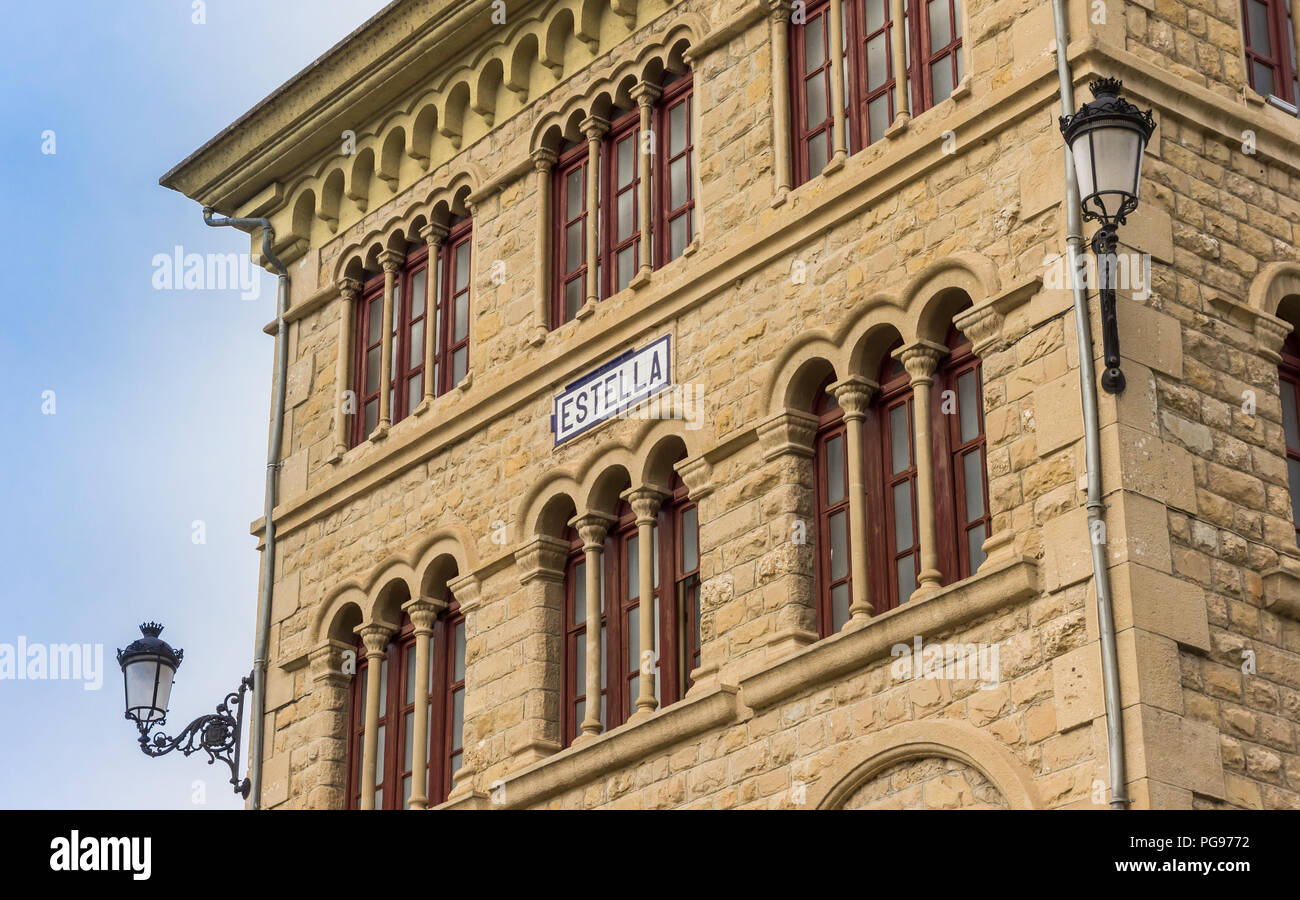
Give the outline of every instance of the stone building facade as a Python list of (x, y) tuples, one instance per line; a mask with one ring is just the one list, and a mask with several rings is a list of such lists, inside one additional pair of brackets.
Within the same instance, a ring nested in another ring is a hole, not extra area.
[[(1090, 534), (1084, 504), (1084, 428), (1072, 294), (1062, 275), (1066, 197), (1052, 5), (1028, 0), (965, 0), (918, 19), (899, 2), (742, 0), (404, 0), (393, 4), (163, 178), (163, 183), (226, 215), (269, 217), (290, 276), (288, 406), (279, 483), (263, 806), (277, 808), (1107, 807), (1107, 727), (1089, 539), (1104, 540), (1114, 600), (1129, 800), (1137, 808), (1300, 808), (1300, 561), (1290, 334), (1300, 319), (1300, 127), (1287, 68), (1242, 23), (1264, 5), (1272, 41), (1295, 39), (1278, 0), (1068, 0), (1069, 63), (1076, 88), (1110, 75), (1159, 122), (1145, 157), (1142, 208), (1119, 233), (1135, 277), (1118, 292), (1126, 392), (1099, 396), (1105, 533)], [(665, 337), (669, 405), (610, 416), (561, 441), (557, 397)], [(933, 646), (966, 667), (934, 677), (906, 655)], [(603, 668), (590, 630), (602, 572), (609, 652)], [(621, 255), (627, 233), (654, 234), (651, 252)], [(909, 46), (879, 28), (909, 16)], [(603, 714), (584, 699), (598, 683), (607, 693)], [(635, 601), (650, 589), (661, 601), (649, 615)]]

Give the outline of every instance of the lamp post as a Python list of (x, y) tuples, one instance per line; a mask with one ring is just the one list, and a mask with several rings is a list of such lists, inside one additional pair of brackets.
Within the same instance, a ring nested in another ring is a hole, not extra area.
[(1122, 81), (1112, 78), (1101, 78), (1089, 84), (1094, 100), (1083, 105), (1077, 113), (1060, 117), (1060, 126), (1072, 156), (1078, 184), (1083, 218), (1100, 221), (1101, 225), (1090, 243), (1097, 259), (1105, 368), (1100, 380), (1103, 389), (1112, 394), (1121, 393), (1126, 386), (1120, 364), (1115, 292), (1117, 229), (1138, 206), (1143, 153), (1155, 126), (1152, 112), (1141, 110), (1120, 96)]
[(125, 717), (135, 722), (140, 732), (139, 742), (142, 750), (147, 756), (158, 757), (179, 749), (186, 757), (201, 750), (207, 754), (209, 766), (219, 759), (230, 767), (233, 790), (246, 799), (250, 790), (250, 780), (238, 778), (244, 694), (252, 685), (252, 673), (242, 679), (238, 690), (228, 694), (213, 713), (195, 719), (173, 738), (161, 733), (149, 734), (153, 729), (165, 725), (172, 685), (184, 651), (174, 649), (159, 637), (164, 626), (152, 621), (139, 626), (143, 636), (117, 652), (117, 659), (123, 671), (125, 694)]

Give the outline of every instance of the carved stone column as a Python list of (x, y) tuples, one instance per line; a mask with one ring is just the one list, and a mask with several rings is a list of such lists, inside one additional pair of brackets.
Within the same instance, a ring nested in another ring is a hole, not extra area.
[(381, 376), (378, 423), (376, 429), (370, 436), (372, 440), (381, 439), (392, 425), (392, 395), (391, 384), (393, 377), (393, 334), (395, 318), (395, 289), (397, 276), (404, 262), (404, 254), (395, 250), (387, 250), (380, 254), (379, 259), (384, 271), (384, 291), (382, 325), (383, 333), (381, 347)]
[[(354, 316), (362, 285), (357, 279), (345, 278), (339, 282), (340, 304), (338, 347), (336, 366), (336, 398), (334, 428), (335, 443), (328, 461), (334, 463), (340, 462), (349, 447), (349, 429), (348, 396), (353, 387), (351, 383), (351, 361), (353, 350)], [(357, 401), (354, 394), (351, 404), (355, 414)]]
[(586, 258), (587, 274), (586, 297), (583, 309), (578, 312), (579, 317), (591, 314), (600, 295), (598, 272), (599, 246), (599, 217), (601, 213), (599, 201), (600, 167), (600, 148), (602, 139), (609, 129), (609, 121), (593, 115), (583, 120), (580, 127), (588, 143), (587, 178)]
[[(471, 677), (468, 655), (465, 661), (465, 679), (461, 745), (462, 750), (461, 767), (452, 774), (452, 784), (448, 800), (458, 799), (474, 793), (474, 777), (481, 767), (477, 750), (468, 746), (466, 726), (482, 698), (476, 693), (477, 685)], [(467, 649), (470, 637), (478, 633), (478, 613), (481, 602), (481, 583), (477, 575), (469, 573), (448, 581), (448, 590), (457, 601), (460, 613), (464, 618), (464, 625)]]
[(534, 321), (529, 342), (535, 346), (543, 343), (549, 328), (552, 281), (551, 236), (553, 214), (551, 181), (553, 168), (557, 160), (556, 152), (546, 148), (539, 148), (532, 153), (538, 208), (535, 247), (535, 274)]
[(785, 0), (769, 0), (769, 19), (771, 32), (773, 111), (773, 155), (776, 190), (772, 206), (783, 204), (792, 186), (791, 158), (791, 120), (789, 27), (790, 23), (790, 4)]
[(914, 427), (915, 461), (917, 476), (917, 517), (920, 545), (921, 566), (915, 596), (931, 593), (940, 587), (942, 578), (938, 562), (938, 548), (931, 425), (931, 391), (933, 376), (940, 360), (947, 352), (947, 348), (935, 343), (922, 340), (910, 346), (899, 348), (893, 354), (903, 365), (910, 377), (914, 395)]
[(655, 691), (658, 664), (654, 656), (655, 637), (657, 623), (653, 614), (654, 572), (653, 561), (656, 517), (662, 504), (670, 495), (666, 491), (647, 486), (630, 490), (623, 496), (635, 514), (638, 533), (638, 622), (639, 638), (638, 657), (640, 668), (638, 696), (635, 701), (637, 709), (632, 719), (646, 718), (658, 708)]
[(852, 585), (849, 624), (855, 627), (865, 624), (874, 611), (868, 592), (867, 529), (863, 424), (868, 406), (879, 385), (863, 377), (852, 375), (832, 385), (826, 390), (834, 395), (842, 410), (845, 423), (848, 475), (850, 534), (850, 572)]
[(600, 733), (602, 726), (600, 714), (601, 672), (600, 657), (602, 595), (601, 597), (601, 568), (603, 561), (603, 544), (609, 529), (614, 523), (614, 518), (597, 512), (574, 518), (570, 523), (577, 531), (582, 540), (585, 557), (586, 621), (585, 643), (586, 647), (585, 696), (586, 715), (581, 725), (582, 732), (574, 743), (593, 738)]
[(349, 799), (346, 794), (347, 768), (347, 747), (349, 739), (348, 708), (351, 677), (344, 669), (344, 653), (353, 649), (351, 644), (327, 638), (308, 653), (308, 707), (310, 716), (323, 718), (323, 723), (308, 732), (316, 736), (310, 740), (309, 756), (318, 770), (307, 796), (307, 807), (315, 809), (347, 809)]
[(377, 777), (376, 769), (378, 746), (378, 723), (381, 702), (379, 672), (385, 661), (387, 645), (396, 628), (386, 623), (373, 622), (357, 626), (356, 630), (362, 639), (366, 654), (367, 667), (362, 772), (361, 809), (366, 810), (374, 809)]
[(718, 514), (713, 499), (713, 466), (704, 456), (684, 458), (673, 465), (686, 486), (689, 498), (696, 503), (697, 513), (699, 563), (701, 580), (700, 665), (689, 673), (691, 684), (685, 696), (693, 696), (706, 690), (716, 682), (724, 653), (720, 642), (709, 635), (714, 629), (705, 627), (706, 612), (703, 601), (704, 584), (716, 573), (711, 562), (716, 545), (710, 525)]
[(909, 85), (906, 70), (905, 13), (903, 0), (891, 0), (891, 40), (892, 64), (895, 81), (895, 119), (891, 126), (901, 130), (906, 127), (910, 120), (910, 108)]
[(843, 37), (843, 25), (844, 21), (843, 0), (830, 0), (829, 11), (831, 88), (833, 143), (833, 155), (823, 170), (824, 174), (832, 172), (843, 166), (848, 156), (847, 122), (845, 112), (845, 67)]
[(652, 214), (652, 187), (651, 172), (654, 155), (657, 151), (657, 136), (652, 133), (651, 115), (654, 105), (662, 94), (662, 89), (657, 85), (643, 81), (634, 86), (630, 94), (638, 104), (640, 114), (638, 207), (640, 236), (639, 253), (639, 272), (630, 284), (636, 289), (649, 283), (653, 266), (651, 250), (653, 219)]
[(426, 288), (423, 359), (424, 383), (423, 397), (414, 414), (421, 414), (427, 410), (434, 400), (437, 388), (434, 371), (437, 348), (436, 343), (437, 326), (436, 319), (438, 283), (437, 274), (437, 261), (441, 246), (449, 234), (448, 227), (438, 224), (430, 224), (421, 229), (420, 236), (425, 240), (428, 251), (426, 267)]
[(410, 809), (427, 809), (427, 787), (429, 719), (430, 646), (436, 617), (447, 606), (444, 601), (421, 597), (410, 600), (402, 606), (414, 625), (416, 658), (413, 726), (412, 775), (412, 791), (408, 803)]

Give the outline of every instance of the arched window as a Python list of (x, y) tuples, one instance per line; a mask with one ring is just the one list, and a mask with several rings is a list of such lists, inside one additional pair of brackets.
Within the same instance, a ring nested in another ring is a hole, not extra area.
[[(471, 219), (455, 218), (433, 261), (433, 316), (427, 314), (430, 261), (426, 245), (411, 251), (395, 280), (393, 300), (393, 331), (390, 336), (392, 369), (389, 385), (389, 407), (393, 424), (408, 416), (425, 395), (426, 328), (434, 328), (432, 363), (433, 395), (438, 397), (455, 387), (467, 374), (469, 345)], [(366, 281), (357, 302), (352, 373), (358, 413), (352, 417), (352, 446), (364, 442), (379, 423), (383, 337), (384, 277), (382, 272)]]
[(940, 522), (952, 521), (951, 536), (954, 542), (948, 554), (954, 565), (949, 570), (955, 580), (967, 577), (976, 571), (986, 556), (981, 547), (989, 535), (990, 525), (987, 478), (987, 462), (982, 393), (982, 366), (969, 341), (954, 327), (947, 337), (949, 353), (936, 378), (936, 394), (944, 424), (943, 430), (947, 439), (947, 465), (939, 470), (948, 483), (946, 491), (936, 490), (937, 514)]
[[(587, 255), (587, 221), (592, 199), (587, 196), (588, 144), (583, 139), (562, 146), (553, 175), (551, 327), (572, 320), (588, 295), (588, 277), (598, 278), (597, 296), (602, 299), (628, 287), (646, 257), (656, 269), (681, 256), (695, 234), (693, 106), (693, 80), (690, 72), (668, 78), (651, 113), (651, 127), (654, 142), (648, 172), (645, 167), (639, 108), (616, 110), (599, 149), (598, 256), (593, 274)], [(646, 248), (640, 225), (641, 181), (647, 174), (650, 179), (651, 227)]]
[(816, 523), (817, 570), (816, 575), (818, 605), (817, 616), (820, 636), (824, 637), (839, 631), (848, 619), (852, 595), (850, 556), (851, 540), (856, 539), (850, 532), (849, 497), (845, 425), (841, 408), (826, 388), (832, 382), (829, 378), (817, 392), (813, 413), (820, 419), (814, 445), (814, 500)]
[(1296, 541), (1300, 546), (1300, 339), (1294, 329), (1287, 337), (1281, 350), (1281, 362), (1279, 366), (1280, 394), (1286, 450), (1286, 458), (1293, 516), (1293, 522), (1296, 527)]
[[(698, 513), (679, 476), (674, 475), (669, 497), (662, 504), (653, 527), (652, 575), (655, 633), (652, 644), (656, 662), (655, 697), (661, 707), (677, 702), (691, 686), (690, 672), (700, 664), (700, 593)], [(640, 688), (640, 537), (633, 512), (627, 503), (620, 503), (601, 552), (601, 730), (608, 730), (624, 723), (635, 710)], [(570, 528), (567, 535), (571, 545), (564, 590), (564, 672), (561, 728), (566, 746), (580, 733), (588, 699), (586, 695), (586, 559), (578, 533)], [(664, 586), (668, 584), (671, 594), (665, 595)]]
[(868, 471), (867, 490), (877, 496), (880, 513), (870, 528), (868, 555), (873, 609), (878, 612), (893, 608), (908, 599), (916, 587), (920, 569), (920, 542), (917, 511), (917, 475), (914, 438), (914, 397), (908, 373), (891, 354), (886, 354), (878, 374), (879, 391), (866, 415), (864, 445)]
[[(392, 637), (378, 675), (380, 703), (377, 744), (375, 809), (405, 809), (410, 799), (414, 766), (414, 716), (416, 700), (416, 639), (410, 618), (404, 614), (398, 632)], [(428, 759), (423, 762), (429, 772), (426, 779), (429, 807), (444, 801), (450, 792), (454, 773), (461, 765), (464, 702), (465, 644), (464, 617), (454, 597), (436, 620), (431, 641)], [(348, 798), (351, 809), (361, 807), (366, 688), (371, 668), (360, 640), (357, 644), (357, 673), (352, 683), (349, 724)]]

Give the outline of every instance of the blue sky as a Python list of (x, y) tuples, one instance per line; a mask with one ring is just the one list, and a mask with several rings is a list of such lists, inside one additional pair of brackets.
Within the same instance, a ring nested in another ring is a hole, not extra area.
[[(260, 330), (274, 315), (274, 279), (263, 272), (259, 298), (242, 300), (238, 291), (159, 291), (151, 284), (156, 253), (247, 253), (248, 240), (231, 229), (208, 229), (196, 203), (156, 184), (162, 174), (386, 4), (381, 0), (208, 0), (205, 24), (194, 24), (191, 0), (139, 0), (118, 4), (46, 0), (8, 10), (6, 53), (0, 56), (0, 141), (0, 235), (8, 251), (7, 288), (0, 331), (0, 562), (0, 644), (103, 644), (102, 688), (88, 691), (80, 680), (0, 680), (0, 808), (234, 808), (225, 768), (174, 755), (152, 761), (141, 753), (122, 711), (122, 681), (113, 656), (148, 618), (165, 623), (164, 637), (186, 652), (172, 697), (172, 729), (212, 709), (251, 667), (259, 557), (247, 526), (261, 512), (273, 341)], [(54, 154), (41, 153), (45, 131), (54, 131)], [(195, 543), (195, 522), (201, 520), (206, 543)]]

